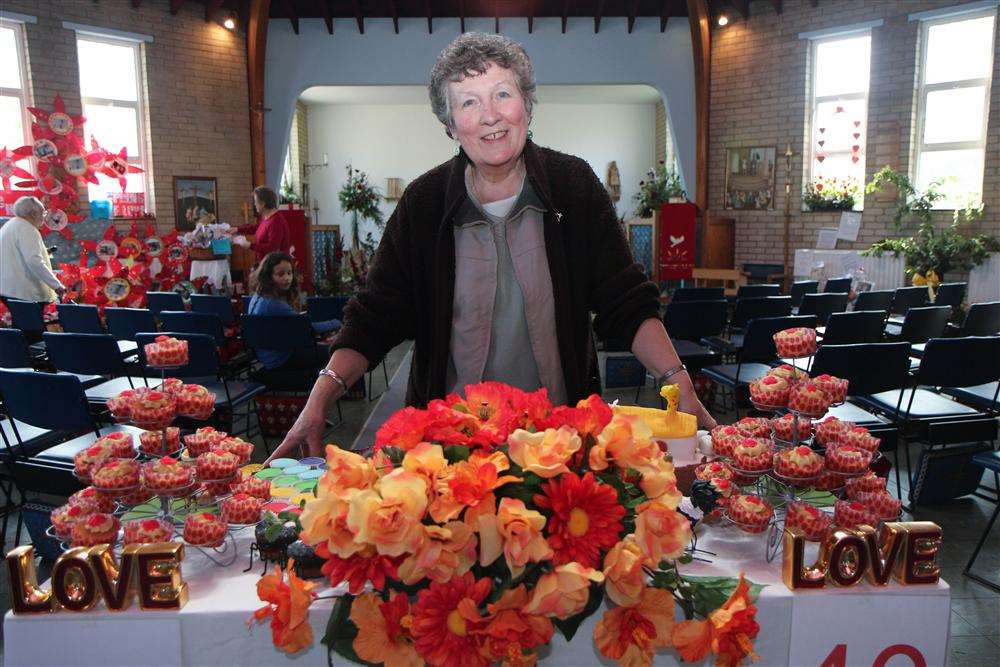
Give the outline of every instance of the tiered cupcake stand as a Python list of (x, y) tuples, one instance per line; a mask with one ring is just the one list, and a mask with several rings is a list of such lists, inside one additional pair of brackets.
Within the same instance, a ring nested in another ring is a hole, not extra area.
[[(194, 462), (181, 462), (191, 468), (190, 484), (182, 488), (154, 491), (148, 494), (141, 493), (143, 487), (142, 483), (123, 488), (104, 488), (94, 485), (91, 478), (74, 474), (83, 485), (93, 485), (96, 490), (115, 499), (114, 515), (121, 521), (126, 516), (130, 519), (160, 519), (173, 525), (173, 537), (184, 542), (188, 548), (196, 548), (217, 566), (224, 567), (233, 564), (238, 556), (234, 534), (255, 526), (260, 522), (248, 524), (229, 523), (221, 543), (214, 546), (190, 544), (183, 539), (184, 516), (192, 512), (210, 512), (222, 516), (222, 501), (232, 495), (228, 486), (239, 478), (239, 470), (227, 478), (214, 480), (199, 480), (194, 469)], [(162, 445), (159, 453), (147, 452), (140, 442), (136, 446), (137, 458), (144, 466), (166, 456), (177, 457), (184, 451), (183, 445), (171, 448), (168, 432), (173, 420), (157, 429), (149, 429), (131, 419), (119, 422), (152, 431), (160, 431), (162, 435)], [(182, 366), (160, 366), (154, 368), (160, 372), (161, 386), (166, 379), (168, 372), (178, 370)], [(71, 546), (50, 527), (47, 531), (47, 535), (58, 541), (64, 550)], [(154, 498), (159, 499), (159, 508), (155, 509), (148, 504)], [(119, 538), (114, 547), (121, 545), (123, 531), (119, 530)], [(221, 493), (208, 493), (209, 489)], [(149, 512), (143, 511), (148, 506)]]

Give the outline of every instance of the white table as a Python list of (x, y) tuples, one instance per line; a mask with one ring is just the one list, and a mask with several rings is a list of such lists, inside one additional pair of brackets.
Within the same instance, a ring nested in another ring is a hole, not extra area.
[(190, 277), (191, 281), (203, 277), (207, 278), (208, 283), (218, 290), (223, 290), (228, 288), (232, 282), (231, 278), (229, 260), (225, 259), (203, 260), (191, 260)]
[[(290, 660), (273, 648), (267, 622), (248, 632), (245, 622), (262, 603), (257, 599), (255, 585), (262, 568), (255, 562), (254, 572), (244, 573), (251, 534), (247, 531), (239, 538), (240, 558), (229, 568), (217, 568), (195, 549), (187, 549), (182, 568), (191, 595), (188, 604), (178, 612), (143, 612), (134, 607), (115, 615), (99, 607), (85, 614), (62, 612), (38, 616), (15, 616), (9, 611), (4, 620), (4, 666), (73, 665), (77, 666), (160, 665), (272, 665), (283, 667), (327, 664), (325, 646), (320, 644), (332, 604), (329, 600), (315, 601), (308, 617), (314, 631), (314, 647)], [(944, 665), (948, 647), (950, 591), (944, 580), (933, 586), (903, 587), (893, 584), (877, 591), (865, 582), (853, 588), (791, 593), (780, 580), (780, 557), (768, 565), (764, 560), (763, 536), (746, 535), (734, 527), (712, 527), (703, 531), (697, 547), (718, 554), (711, 565), (697, 562), (682, 567), (682, 573), (705, 576), (736, 576), (742, 567), (751, 581), (766, 585), (757, 602), (761, 631), (756, 643), (759, 665), (818, 665), (839, 644), (847, 644), (847, 665), (871, 665), (880, 651), (894, 644), (911, 644), (921, 651), (928, 665)], [(601, 609), (584, 622), (569, 645), (556, 630), (549, 655), (538, 664), (570, 667), (611, 663), (600, 658), (593, 646), (592, 631), (603, 613)], [(677, 665), (672, 649), (656, 657), (656, 665)], [(910, 665), (899, 657), (888, 664)], [(335, 656), (334, 664), (347, 664), (345, 660)]]

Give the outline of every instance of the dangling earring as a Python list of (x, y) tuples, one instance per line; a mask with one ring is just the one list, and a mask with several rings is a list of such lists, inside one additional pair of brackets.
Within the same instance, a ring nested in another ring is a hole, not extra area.
[(530, 129), (527, 133), (527, 138), (529, 141), (532, 140), (533, 136), (533, 133)]

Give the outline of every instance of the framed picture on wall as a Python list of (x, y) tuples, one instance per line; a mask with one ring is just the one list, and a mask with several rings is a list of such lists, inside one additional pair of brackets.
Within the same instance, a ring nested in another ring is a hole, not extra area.
[(218, 202), (217, 181), (216, 177), (186, 176), (173, 176), (173, 190), (175, 206), (175, 226), (177, 230), (184, 231), (193, 230), (198, 223), (210, 224), (218, 221)]
[(635, 262), (643, 266), (648, 278), (653, 281), (657, 281), (657, 261), (656, 257), (657, 241), (655, 218), (633, 218), (625, 222), (627, 238)]
[(751, 147), (749, 148), (727, 148), (726, 165), (725, 198), (725, 209), (736, 210), (772, 210), (774, 206), (774, 190), (776, 159), (776, 147)]

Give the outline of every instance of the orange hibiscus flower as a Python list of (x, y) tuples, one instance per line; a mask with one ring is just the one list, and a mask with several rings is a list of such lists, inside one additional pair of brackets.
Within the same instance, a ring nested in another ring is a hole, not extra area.
[(411, 621), (409, 601), (406, 595), (401, 593), (394, 594), (388, 602), (384, 602), (373, 593), (365, 593), (354, 600), (351, 609), (350, 619), (358, 629), (358, 634), (353, 643), (353, 647), (358, 656), (369, 663), (383, 663), (387, 667), (418, 667), (424, 663), (414, 649), (409, 629)]
[(411, 629), (417, 652), (431, 665), (447, 667), (487, 667), (488, 662), (479, 652), (484, 639), (481, 633), (487, 622), (480, 614), (479, 608), (492, 588), (492, 581), (487, 578), (476, 580), (470, 572), (443, 584), (434, 582), (419, 592), (417, 601), (412, 608), (412, 619)]
[(621, 666), (651, 666), (654, 650), (671, 646), (674, 627), (674, 602), (669, 591), (648, 586), (643, 592), (641, 600), (638, 605), (630, 607), (618, 607), (607, 611), (595, 627), (593, 635), (595, 644), (603, 656), (620, 661)]
[(272, 642), (276, 648), (291, 654), (310, 647), (313, 641), (312, 627), (308, 624), (308, 609), (315, 596), (312, 590), (315, 584), (303, 581), (294, 574), (294, 560), (290, 560), (287, 566), (288, 582), (284, 581), (282, 569), (276, 566), (273, 574), (267, 574), (258, 581), (257, 587), (258, 597), (269, 604), (256, 611), (248, 622), (248, 626), (271, 617)]
[(530, 598), (526, 586), (522, 585), (506, 591), (496, 603), (488, 605), (489, 620), (485, 628), (481, 631), (484, 641), (480, 649), (482, 655), (491, 663), (501, 661), (505, 666), (518, 667), (529, 667), (535, 664), (538, 655), (530, 649), (549, 643), (553, 634), (553, 625), (547, 617), (527, 614), (522, 611)]
[(470, 508), (465, 517), (466, 522), (475, 527), (474, 518), (480, 514), (495, 512), (495, 503), (494, 490), (508, 483), (522, 481), (520, 477), (498, 474), (509, 469), (509, 459), (500, 451), (489, 454), (475, 452), (466, 460), (452, 465), (438, 474), (435, 489), (437, 496), (429, 508), (429, 512), (436, 523), (444, 523), (456, 518), (466, 507)]
[(711, 652), (716, 655), (716, 666), (734, 667), (742, 664), (745, 656), (754, 661), (759, 657), (753, 652), (753, 641), (759, 632), (759, 624), (755, 621), (756, 609), (749, 596), (749, 587), (742, 572), (735, 590), (722, 606), (710, 613), (707, 620), (688, 620), (680, 623), (673, 629), (673, 642), (683, 660), (689, 662), (701, 661)]

